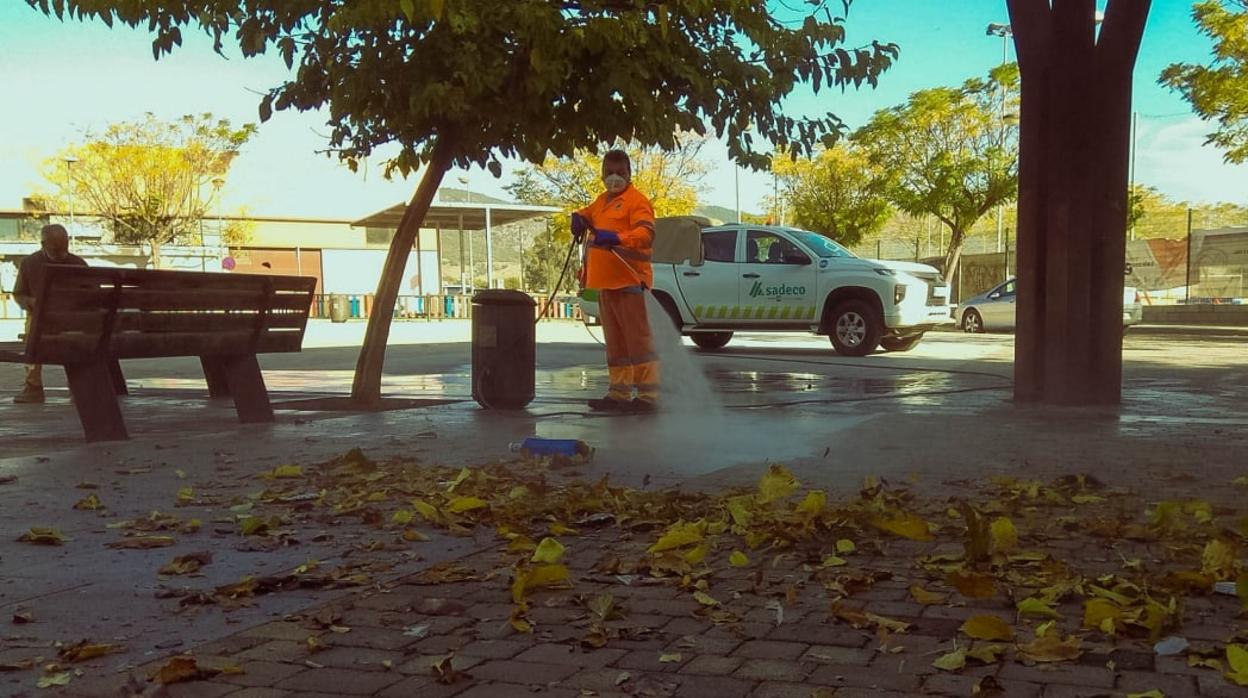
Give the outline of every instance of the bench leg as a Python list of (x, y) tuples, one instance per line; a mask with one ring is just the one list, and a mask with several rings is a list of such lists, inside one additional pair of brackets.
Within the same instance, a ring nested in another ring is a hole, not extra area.
[(129, 395), (127, 385), (119, 361), (113, 359), (109, 365), (109, 370), (115, 395)]
[(230, 395), (233, 396), (240, 423), (274, 422), (275, 419), (256, 355), (237, 357), (228, 357), (221, 360)]
[(216, 357), (200, 357), (201, 365), (203, 369), (210, 398), (223, 398), (231, 396), (229, 384), (224, 360)]
[(66, 365), (65, 369), (73, 400), (88, 442), (128, 439), (128, 435), (115, 390), (110, 364), (107, 360), (88, 363)]

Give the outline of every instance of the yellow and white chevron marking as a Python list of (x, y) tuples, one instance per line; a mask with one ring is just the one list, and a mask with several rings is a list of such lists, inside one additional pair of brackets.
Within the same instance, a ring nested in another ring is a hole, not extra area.
[(694, 311), (695, 317), (701, 320), (720, 319), (772, 320), (813, 320), (817, 309), (813, 306), (797, 307), (788, 305), (782, 306), (771, 305), (729, 306), (725, 305), (717, 306), (695, 306)]

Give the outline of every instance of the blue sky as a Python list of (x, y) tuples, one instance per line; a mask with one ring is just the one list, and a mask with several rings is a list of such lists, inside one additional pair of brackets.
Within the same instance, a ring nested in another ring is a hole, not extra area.
[[(211, 112), (239, 123), (257, 120), (258, 93), (282, 80), (286, 69), (277, 59), (223, 59), (212, 53), (208, 41), (195, 37), (161, 61), (153, 61), (146, 32), (47, 19), (18, 0), (0, 1), (0, 96), (0, 208), (17, 208), (22, 196), (42, 186), (38, 164), (78, 137), (83, 129), (140, 117), (146, 111), (168, 119), (187, 113)], [(938, 85), (952, 85), (985, 72), (1001, 60), (1001, 39), (984, 35), (987, 23), (1008, 21), (1004, 0), (855, 0), (848, 22), (850, 48), (875, 38), (900, 44), (902, 56), (876, 89), (798, 96), (792, 105), (804, 111), (832, 110), (852, 126), (860, 125), (876, 110), (901, 102), (912, 91)], [(1248, 202), (1248, 168), (1223, 165), (1219, 152), (1201, 145), (1209, 126), (1199, 122), (1180, 98), (1155, 83), (1160, 69), (1174, 61), (1205, 61), (1210, 45), (1191, 25), (1188, 0), (1155, 0), (1136, 71), (1135, 107), (1141, 113), (1137, 143), (1137, 180), (1184, 200)], [(304, 216), (357, 217), (407, 198), (416, 180), (386, 182), (374, 166), (367, 175), (355, 174), (315, 151), (324, 147), (324, 118), (318, 114), (279, 113), (266, 123), (237, 162), (226, 186), (226, 210), (245, 204), (257, 213)], [(704, 183), (708, 203), (734, 206), (734, 178), (723, 147), (716, 142), (704, 154), (713, 171)], [(753, 209), (772, 186), (768, 174), (741, 172), (742, 208)], [(477, 169), (466, 174), (472, 189), (500, 196), (506, 182)], [(458, 187), (463, 172), (451, 172), (447, 184)]]

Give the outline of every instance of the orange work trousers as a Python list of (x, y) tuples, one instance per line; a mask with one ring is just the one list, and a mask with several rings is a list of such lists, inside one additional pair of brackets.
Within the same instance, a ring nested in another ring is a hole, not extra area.
[(647, 316), (645, 292), (639, 289), (602, 289), (599, 294), (599, 310), (604, 331), (610, 382), (608, 397), (620, 401), (632, 400), (634, 388), (638, 399), (653, 402), (658, 400), (659, 370), (657, 357), (653, 350), (651, 331)]

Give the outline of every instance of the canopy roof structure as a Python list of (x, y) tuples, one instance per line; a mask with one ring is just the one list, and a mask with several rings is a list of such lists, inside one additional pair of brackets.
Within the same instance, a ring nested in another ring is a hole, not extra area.
[[(442, 202), (432, 203), (420, 227), (450, 230), (483, 230), (524, 220), (559, 213), (560, 209), (556, 207), (508, 203), (477, 202)], [(400, 203), (353, 222), (353, 227), (388, 228), (397, 228), (406, 208), (406, 203)]]

